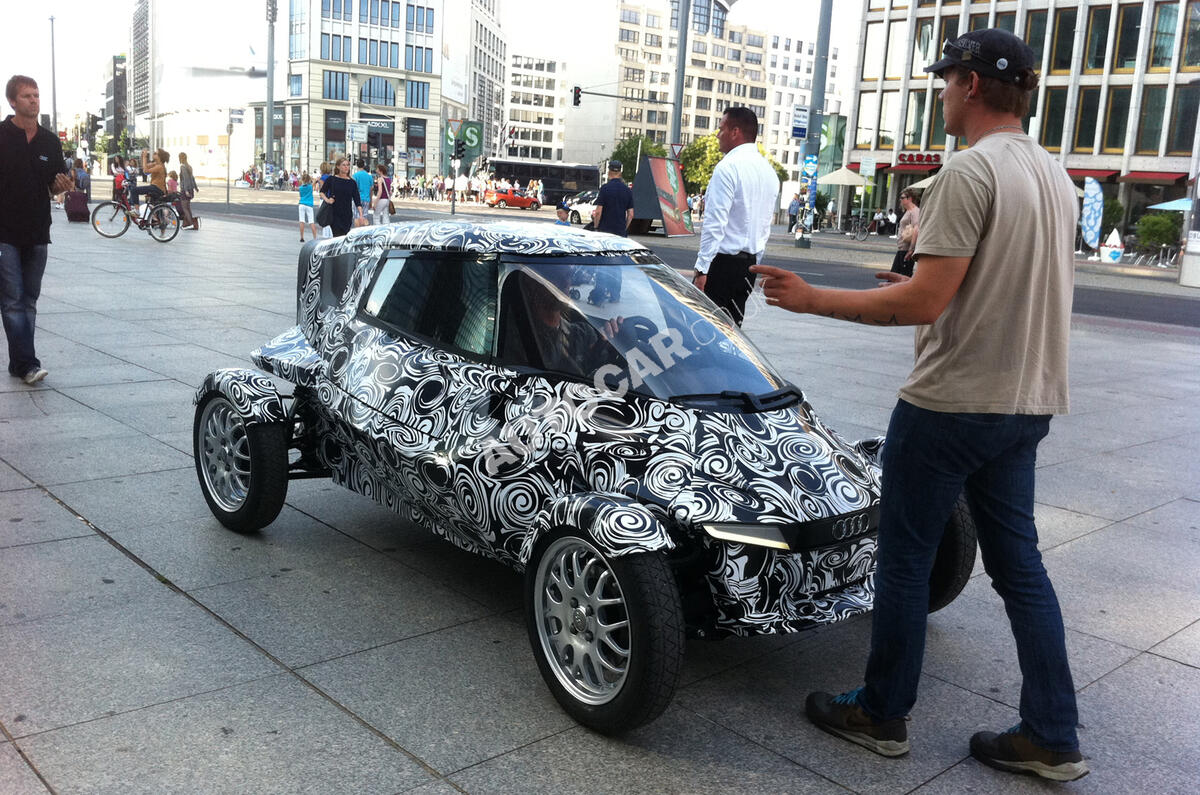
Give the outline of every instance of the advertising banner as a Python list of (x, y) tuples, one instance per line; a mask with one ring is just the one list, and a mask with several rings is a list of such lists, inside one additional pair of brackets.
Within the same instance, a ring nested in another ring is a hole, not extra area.
[(681, 168), (679, 161), (663, 157), (654, 157), (643, 155), (634, 184), (635, 219), (645, 221), (647, 226), (654, 221), (660, 221), (667, 236), (681, 236), (694, 234), (694, 230)]
[(1100, 183), (1092, 177), (1085, 177), (1085, 184), (1082, 214), (1080, 219), (1083, 241), (1092, 249), (1098, 248), (1102, 229), (1101, 229), (1104, 199)]

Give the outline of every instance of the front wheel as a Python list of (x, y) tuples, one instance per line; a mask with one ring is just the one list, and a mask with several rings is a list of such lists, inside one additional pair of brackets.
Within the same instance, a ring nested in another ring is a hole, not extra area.
[(495, 206), (499, 208), (506, 208), (507, 206), (506, 202), (507, 201), (501, 200), (497, 202)]
[(965, 496), (960, 495), (953, 509), (937, 551), (930, 577), (930, 591), (929, 614), (948, 606), (958, 596), (969, 580), (975, 564), (977, 543), (976, 525)]
[(117, 238), (124, 234), (130, 226), (130, 219), (123, 206), (115, 201), (108, 201), (98, 204), (93, 210), (91, 216), (91, 223), (96, 232), (105, 238)]
[(865, 223), (859, 223), (855, 228), (855, 232), (854, 236), (857, 241), (865, 241), (869, 233), (869, 226)]
[(535, 201), (529, 205), (529, 209), (535, 212), (539, 210), (541, 206), (540, 203)]
[(526, 617), (529, 637), (541, 674), (560, 705), (577, 721), (603, 734), (626, 732), (657, 717), (670, 704), (680, 676), (684, 647), (684, 629), (680, 599), (673, 574), (660, 554), (639, 553), (609, 558), (579, 531), (564, 530), (542, 541), (525, 575)]
[(252, 532), (268, 525), (276, 518), (284, 503), (287, 489), (289, 426), (285, 424), (259, 424), (247, 425), (235, 406), (220, 392), (210, 392), (197, 404), (193, 432), (194, 461), (202, 492), (214, 516), (226, 527), (237, 532)]
[(174, 208), (169, 205), (159, 205), (152, 208), (147, 219), (147, 230), (153, 239), (164, 243), (173, 240), (178, 234), (180, 230), (180, 219)]

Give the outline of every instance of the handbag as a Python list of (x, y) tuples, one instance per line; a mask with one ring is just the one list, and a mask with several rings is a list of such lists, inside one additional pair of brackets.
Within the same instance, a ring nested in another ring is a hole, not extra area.
[(395, 207), (393, 202), (389, 198), (388, 203), (388, 210), (389, 214), (395, 214), (396, 212)]
[(331, 204), (321, 200), (321, 206), (316, 210), (315, 217), (315, 221), (317, 225), (323, 227), (330, 226), (331, 216), (332, 212), (331, 208)]

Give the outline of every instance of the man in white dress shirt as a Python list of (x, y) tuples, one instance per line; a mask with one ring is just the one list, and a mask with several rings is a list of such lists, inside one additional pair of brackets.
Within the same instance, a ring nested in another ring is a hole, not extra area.
[(747, 107), (730, 107), (723, 115), (717, 133), (719, 147), (724, 156), (714, 170), (705, 194), (705, 214), (693, 283), (702, 290), (719, 306), (727, 310), (737, 324), (742, 323), (746, 301), (753, 287), (755, 277), (749, 272), (750, 266), (761, 262), (767, 240), (780, 186), (777, 174), (765, 158), (759, 153), (755, 142), (758, 130), (757, 116)]

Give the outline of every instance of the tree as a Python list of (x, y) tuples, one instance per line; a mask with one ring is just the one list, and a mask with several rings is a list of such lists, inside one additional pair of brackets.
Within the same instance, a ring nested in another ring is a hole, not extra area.
[(643, 136), (632, 136), (619, 141), (613, 148), (610, 158), (620, 161), (623, 165), (623, 176), (626, 181), (634, 181), (640, 161), (638, 156), (639, 148), (642, 155), (665, 157), (667, 153), (663, 146)]
[(1108, 233), (1104, 230), (1121, 229), (1123, 224), (1125, 209), (1121, 202), (1115, 198), (1105, 199), (1102, 220), (1102, 236)]
[[(685, 184), (689, 192), (702, 192), (706, 189), (714, 168), (722, 157), (715, 132), (695, 140), (681, 151), (680, 160), (684, 173)], [(781, 182), (787, 180), (787, 173), (783, 168), (764, 148), (762, 144), (757, 143), (758, 152), (767, 159)]]
[(1142, 216), (1136, 224), (1136, 232), (1139, 244), (1150, 247), (1156, 247), (1164, 245), (1175, 245), (1180, 242), (1182, 219), (1182, 215), (1174, 212), (1161, 213), (1153, 212)]

